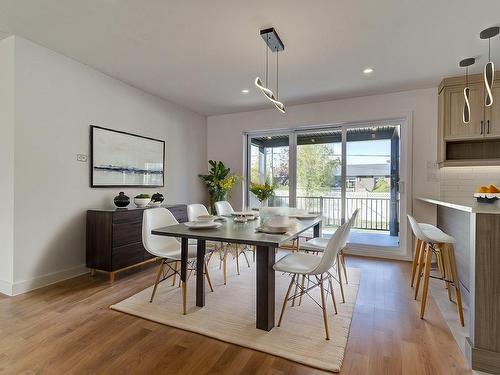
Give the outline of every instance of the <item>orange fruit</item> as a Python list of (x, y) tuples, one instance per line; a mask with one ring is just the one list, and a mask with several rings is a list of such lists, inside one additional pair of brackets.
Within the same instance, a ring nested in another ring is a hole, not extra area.
[(500, 193), (500, 190), (494, 185), (490, 185), (489, 187), (489, 191), (492, 193)]
[(481, 186), (478, 190), (479, 193), (489, 193), (489, 188), (485, 186)]

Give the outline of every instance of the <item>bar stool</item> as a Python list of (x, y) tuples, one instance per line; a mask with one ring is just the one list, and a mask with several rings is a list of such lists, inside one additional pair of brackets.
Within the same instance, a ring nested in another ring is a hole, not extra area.
[[(451, 285), (455, 286), (456, 297), (456, 301), (460, 323), (464, 326), (463, 308), (459, 283), (456, 267), (456, 262), (453, 245), (455, 241), (453, 237), (447, 234), (435, 227), (423, 226), (416, 221), (411, 215), (408, 215), (409, 222), (417, 239), (421, 241), (420, 249), (417, 262), (418, 266), (417, 277), (415, 289), (415, 300), (418, 295), (419, 287), (421, 278), (423, 277), (423, 286), (420, 313), (420, 318), (423, 319), (425, 311), (429, 285), (429, 278), (436, 278), (444, 281), (447, 288), (450, 301), (451, 301)], [(432, 254), (435, 254), (441, 275), (440, 277), (430, 275), (432, 259)]]
[[(410, 285), (413, 289), (415, 279), (416, 271), (418, 266), (420, 254), (424, 249), (424, 242), (417, 237), (416, 239), (415, 250), (413, 259), (412, 264), (412, 272), (410, 281)], [(433, 231), (442, 232), (440, 229), (431, 224), (423, 223), (417, 223), (418, 225), (424, 233), (426, 232)]]

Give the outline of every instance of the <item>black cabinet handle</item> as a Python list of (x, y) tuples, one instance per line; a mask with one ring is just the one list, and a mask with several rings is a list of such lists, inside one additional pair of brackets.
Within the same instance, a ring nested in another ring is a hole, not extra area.
[(487, 120), (487, 134), (491, 133), (490, 132), (490, 120)]
[(483, 127), (484, 123), (482, 119), (480, 122), (480, 133), (482, 136), (483, 132)]

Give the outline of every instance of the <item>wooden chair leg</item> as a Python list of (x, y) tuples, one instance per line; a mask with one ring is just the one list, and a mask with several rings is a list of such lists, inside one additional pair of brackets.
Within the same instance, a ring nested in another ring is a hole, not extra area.
[(293, 275), (287, 290), (283, 303), (279, 319), (277, 326), (280, 327), (284, 314), (286, 308), (287, 300), (288, 300), (291, 289), (296, 277), (296, 274)]
[(299, 297), (299, 301), (298, 304), (300, 307), (302, 300), (302, 299), (305, 283), (305, 275), (302, 275), (301, 289), (301, 293)]
[(187, 295), (187, 282), (182, 282), (182, 295), (183, 311), (183, 315), (186, 315), (186, 311)]
[(455, 287), (457, 307), (460, 321), (461, 325), (464, 326), (464, 321), (462, 301), (461, 297), (460, 284), (457, 272), (456, 265), (456, 261), (454, 253), (454, 249), (451, 245), (447, 245), (448, 258), (450, 263), (453, 282)]
[(172, 286), (174, 286), (176, 281), (177, 271), (178, 263), (176, 260), (174, 263), (174, 272), (172, 280)]
[(425, 258), (424, 275), (423, 274), (424, 281), (422, 293), (421, 305), (420, 310), (420, 318), (423, 319), (424, 317), (425, 310), (427, 297), (428, 293), (429, 283), (429, 277), (431, 268), (432, 254), (432, 250), (429, 245), (426, 250)]
[(324, 293), (323, 284), (323, 275), (320, 275), (319, 282), (320, 291), (321, 295), (322, 307), (324, 324), (326, 336), (326, 340), (329, 340), (328, 318), (326, 306), (326, 301)]
[(150, 303), (152, 303), (154, 298), (161, 275), (164, 267), (164, 262), (162, 261), (158, 269), (158, 271), (156, 277), (155, 282), (150, 300)]
[(422, 243), (423, 242), (419, 239), (417, 239), (415, 247), (415, 251), (412, 264), (411, 284), (410, 284), (412, 288), (414, 285), (414, 281), (418, 263), (421, 249)]
[(414, 299), (417, 300), (419, 289), (421, 277), (422, 272), (424, 264), (424, 257), (426, 250), (428, 246), (427, 243), (423, 243), (420, 250), (418, 263), (417, 278), (415, 286), (415, 290)]
[(338, 273), (340, 289), (342, 298), (342, 302), (345, 303), (345, 299), (343, 287), (342, 277), (342, 273), (340, 269), (339, 258), (338, 253), (337, 255), (337, 273)]
[(336, 314), (338, 314), (337, 309), (337, 307), (334, 292), (331, 277), (329, 276), (328, 278), (330, 291), (333, 305), (335, 313)]
[(207, 264), (205, 264), (205, 275), (209, 286), (212, 293), (214, 291), (211, 280), (209, 273)]

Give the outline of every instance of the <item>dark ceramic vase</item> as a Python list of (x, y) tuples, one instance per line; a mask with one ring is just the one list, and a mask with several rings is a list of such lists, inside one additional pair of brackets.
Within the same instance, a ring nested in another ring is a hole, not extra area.
[(154, 203), (162, 203), (164, 200), (164, 196), (160, 193), (158, 192), (154, 194), (153, 193), (151, 201)]
[(130, 198), (123, 193), (125, 192), (120, 192), (119, 195), (114, 198), (114, 203), (117, 207), (122, 208), (127, 207), (130, 203)]

